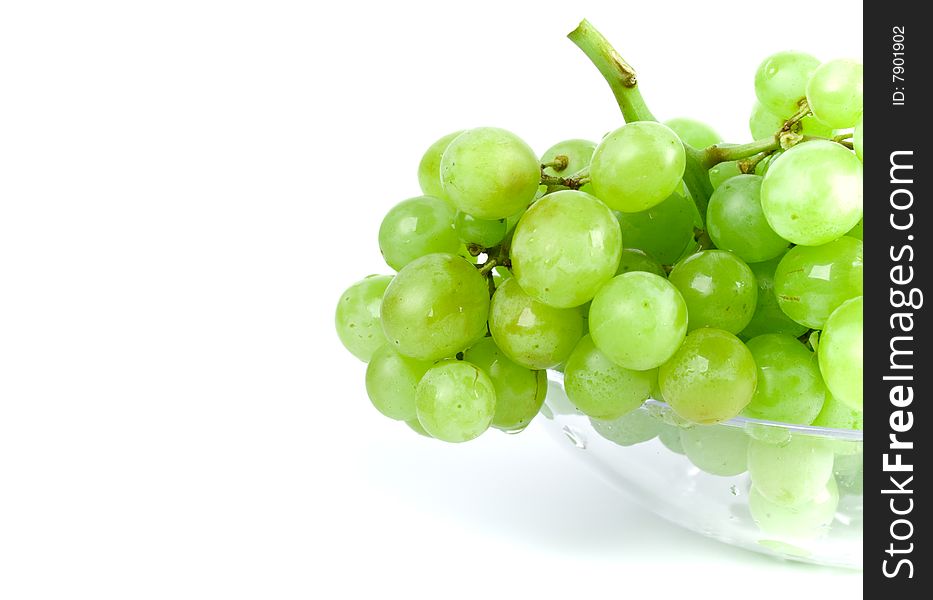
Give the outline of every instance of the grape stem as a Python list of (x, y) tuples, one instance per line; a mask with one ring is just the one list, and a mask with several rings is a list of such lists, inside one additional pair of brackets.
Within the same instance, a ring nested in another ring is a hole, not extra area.
[(542, 170), (547, 168), (551, 168), (558, 172), (565, 170), (569, 164), (569, 158), (565, 155), (556, 155), (551, 161), (541, 164)]
[(482, 275), (487, 275), (498, 263), (496, 258), (490, 258), (480, 267), (479, 272)]
[(556, 187), (559, 189), (578, 189), (590, 181), (588, 176), (575, 175), (571, 177), (566, 178), (555, 176), (546, 175), (543, 170), (547, 165), (542, 165), (542, 171), (540, 180), (540, 184), (548, 186), (550, 194), (550, 187)]
[(746, 174), (753, 173), (758, 164), (763, 160), (772, 154), (772, 152), (762, 152), (751, 157), (739, 160), (737, 164), (741, 173)]

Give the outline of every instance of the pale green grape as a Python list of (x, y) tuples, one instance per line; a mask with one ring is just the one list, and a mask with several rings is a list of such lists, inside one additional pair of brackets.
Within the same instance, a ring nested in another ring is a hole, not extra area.
[(761, 63), (755, 75), (755, 90), (758, 100), (772, 112), (780, 117), (789, 118), (797, 112), (800, 100), (806, 96), (807, 83), (820, 64), (819, 60), (812, 56), (801, 52), (783, 51), (770, 56)]
[(863, 304), (862, 295), (842, 303), (827, 320), (821, 336), (818, 351), (820, 369), (827, 386), (835, 398), (855, 410), (862, 411), (863, 393), (862, 385), (863, 371), (863, 359), (862, 318)]
[(496, 395), (492, 381), (480, 368), (466, 361), (449, 360), (440, 363), (428, 370), (419, 382), (416, 392), (416, 408), (418, 420), (424, 429), (434, 438), (453, 443), (472, 440), (482, 434), (489, 426), (495, 413)]
[(398, 352), (406, 356), (426, 360), (437, 360), (454, 355), (485, 335), (489, 306), (489, 292), (487, 282), (474, 266), (462, 258), (451, 254), (431, 254), (411, 262), (399, 272), (386, 290), (382, 305), (382, 323), (385, 336)]
[(528, 206), (534, 199), (540, 180), (540, 166), (536, 156), (525, 142), (513, 134), (502, 129), (488, 127), (468, 130), (452, 141), (443, 154), (440, 169), (444, 190), (455, 206), (460, 210), (478, 218), (490, 220), (509, 217)]
[(687, 329), (687, 307), (680, 293), (672, 284), (661, 276), (639, 271), (633, 271), (615, 277), (598, 292), (592, 303), (589, 314), (589, 328), (595, 345), (616, 364), (629, 369), (646, 370), (656, 368), (670, 358), (682, 343)]
[(816, 426), (840, 429), (844, 429), (863, 430), (863, 412), (852, 408), (836, 399), (828, 392), (823, 407), (819, 414), (811, 424)]
[(659, 262), (641, 250), (636, 248), (623, 248), (617, 274), (621, 274), (633, 271), (643, 271), (666, 277), (664, 270)]
[(847, 494), (861, 496), (863, 493), (863, 453), (860, 451), (841, 455), (837, 454), (835, 458), (834, 469), (834, 477), (843, 494)]
[(418, 169), (418, 178), (420, 187), (425, 195), (440, 198), (449, 202), (447, 195), (443, 188), (440, 175), (440, 166), (442, 155), (452, 141), (464, 131), (460, 130), (446, 135), (434, 142), (427, 150), (420, 161)]
[(408, 425), (408, 427), (420, 435), (433, 439), (433, 436), (427, 432), (418, 420), (415, 418), (404, 422)]
[(764, 213), (773, 230), (783, 238), (800, 245), (814, 246), (827, 243), (843, 235), (862, 218), (862, 164), (856, 156), (842, 145), (830, 141), (816, 140), (799, 144), (784, 152), (769, 168), (761, 187), (761, 202)]
[(709, 177), (712, 187), (715, 189), (719, 187), (726, 181), (741, 174), (741, 171), (737, 161), (728, 161), (717, 164), (709, 169)]
[(637, 248), (652, 256), (663, 264), (672, 264), (681, 256), (687, 246), (694, 238), (694, 219), (695, 209), (692, 201), (679, 192), (675, 192), (658, 204), (646, 210), (632, 213), (618, 212), (616, 214), (622, 233), (622, 240), (625, 247)]
[(588, 167), (597, 145), (594, 141), (579, 139), (571, 139), (557, 143), (542, 154), (540, 160), (541, 164), (552, 162), (559, 154), (568, 158), (568, 165), (563, 169), (558, 171), (552, 167), (544, 168), (544, 173), (550, 176), (569, 177)]
[(454, 223), (455, 231), (460, 241), (466, 244), (475, 244), (484, 248), (491, 248), (503, 240), (507, 233), (507, 219), (490, 220), (480, 219), (463, 212), (457, 211)]
[(588, 416), (603, 419), (613, 419), (638, 408), (648, 399), (651, 386), (657, 375), (656, 370), (644, 371), (635, 371), (618, 366), (595, 347), (590, 336), (585, 336), (580, 341), (567, 361), (564, 370), (564, 383), (566, 394), (576, 408)]
[(837, 59), (825, 63), (815, 70), (810, 78), (806, 88), (807, 101), (815, 117), (828, 126), (838, 129), (847, 129), (855, 126), (863, 107), (863, 68), (861, 62), (845, 59)]
[(669, 450), (674, 453), (684, 455), (685, 451), (681, 437), (681, 428), (668, 424), (660, 421), (661, 429), (657, 439)]
[(681, 430), (680, 436), (685, 455), (696, 466), (705, 472), (715, 475), (728, 477), (738, 475), (745, 472), (747, 468), (747, 454), (749, 438), (741, 428), (721, 425), (699, 425)]
[(419, 382), (427, 370), (434, 364), (430, 361), (423, 361), (406, 357), (399, 354), (388, 344), (377, 349), (367, 367), (365, 380), (367, 393), (374, 406), (387, 417), (398, 420), (409, 421), (416, 418), (415, 392)]
[(755, 175), (739, 175), (730, 179), (718, 187), (710, 198), (707, 214), (707, 230), (712, 240), (718, 248), (732, 252), (747, 263), (762, 262), (782, 255), (788, 247), (788, 242), (775, 233), (768, 223), (761, 208), (760, 192), (762, 177)]
[(738, 256), (723, 250), (707, 250), (692, 255), (675, 265), (669, 276), (669, 281), (678, 288), (686, 304), (689, 317), (688, 330), (706, 327), (720, 329), (736, 334), (748, 325), (756, 308), (758, 288), (752, 270)]
[(455, 212), (447, 202), (433, 197), (423, 196), (406, 200), (393, 207), (384, 218), (379, 230), (378, 240), (380, 249), (387, 264), (397, 271), (412, 261), (428, 254), (437, 253), (456, 253), (460, 245), (454, 226)]
[[(759, 102), (755, 102), (749, 121), (749, 129), (754, 139), (761, 139), (775, 136), (783, 127), (787, 119), (776, 115)], [(833, 138), (833, 128), (823, 124), (810, 115), (800, 120), (790, 130), (797, 134)]]
[(766, 334), (751, 339), (747, 343), (757, 366), (757, 387), (750, 403), (745, 409), (744, 414), (754, 418), (796, 424), (811, 424), (822, 409), (827, 392), (820, 373), (816, 355), (796, 339), (788, 335)]
[(851, 229), (845, 236), (850, 237), (860, 240), (864, 239), (863, 238), (863, 220), (860, 220), (856, 226)]
[(757, 378), (756, 367), (752, 354), (740, 340), (728, 332), (716, 329), (700, 328), (688, 334), (683, 344), (659, 369), (659, 384), (664, 399), (679, 416), (696, 423), (709, 424), (728, 420), (739, 414), (750, 401), (755, 390)]
[(798, 506), (788, 506), (770, 501), (753, 485), (749, 499), (749, 506), (752, 516), (763, 532), (770, 535), (795, 539), (810, 539), (824, 535), (833, 521), (839, 501), (838, 486), (831, 476), (823, 487), (813, 498)]
[(646, 410), (642, 409), (636, 409), (614, 419), (602, 419), (590, 418), (590, 422), (597, 433), (606, 439), (621, 446), (631, 446), (648, 441), (658, 436), (661, 430), (661, 423)]
[(489, 329), (497, 345), (507, 356), (520, 365), (530, 369), (545, 369), (555, 367), (566, 360), (583, 334), (583, 317), (580, 307), (563, 309), (553, 307), (536, 300), (523, 291), (516, 279), (512, 277), (502, 282), (493, 295), (489, 316)]
[(863, 160), (863, 119), (861, 114), (858, 119), (855, 125), (853, 135), (853, 142), (854, 150), (859, 159)]
[(722, 138), (713, 128), (706, 124), (696, 120), (687, 118), (674, 118), (664, 122), (665, 125), (675, 132), (684, 143), (698, 149), (702, 149), (723, 142)]
[(628, 212), (637, 212), (648, 209), (664, 200), (680, 187), (686, 163), (684, 147), (677, 134), (664, 125), (654, 122), (640, 121), (627, 124), (607, 135), (600, 143), (593, 156), (590, 168), (590, 175), (595, 195), (608, 204), (612, 209)]
[(511, 246), (512, 272), (521, 286), (529, 295), (551, 306), (566, 308), (581, 305), (593, 298), (599, 288), (615, 275), (619, 264), (622, 242), (620, 228), (612, 211), (595, 197), (581, 191), (565, 190), (547, 195), (529, 208), (516, 227)]
[(393, 278), (389, 276), (370, 276), (354, 284), (342, 294), (336, 309), (335, 326), (339, 338), (347, 350), (364, 362), (368, 362), (376, 350), (386, 343), (386, 337), (383, 333), (380, 315), (384, 293)]
[(782, 151), (777, 151), (761, 160), (755, 167), (754, 174), (764, 177), (773, 164), (783, 153)]
[(795, 435), (787, 445), (779, 446), (755, 440), (750, 441), (748, 452), (748, 469), (754, 487), (769, 501), (784, 506), (798, 507), (816, 498), (824, 489), (832, 475), (834, 457), (833, 453), (821, 439)]
[(863, 243), (859, 240), (845, 236), (824, 245), (812, 247), (797, 246), (788, 251), (777, 267), (774, 278), (774, 288), (778, 303), (785, 314), (795, 321), (810, 328), (821, 329), (829, 315), (846, 300), (861, 295), (863, 288)]
[(496, 394), (496, 404), (495, 413), (491, 423), (494, 428), (509, 432), (516, 432), (524, 429), (538, 413), (545, 399), (548, 386), (546, 372), (542, 370), (536, 371), (520, 366), (508, 358), (496, 345), (492, 338), (488, 336), (464, 352), (464, 359), (480, 368), (488, 375), (494, 386)]

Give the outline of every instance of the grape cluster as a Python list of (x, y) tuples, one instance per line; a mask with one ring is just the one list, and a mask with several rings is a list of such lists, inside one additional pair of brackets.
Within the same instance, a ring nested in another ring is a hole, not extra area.
[[(686, 423), (709, 426), (742, 415), (779, 422), (843, 428), (860, 427), (862, 350), (862, 65), (848, 60), (821, 61), (801, 52), (780, 52), (763, 61), (754, 78), (757, 100), (748, 123), (756, 143), (726, 145), (711, 127), (689, 119), (632, 120), (597, 142), (576, 139), (559, 142), (540, 156), (509, 130), (483, 127), (450, 133), (429, 146), (417, 169), (422, 194), (391, 207), (378, 232), (379, 248), (395, 276), (371, 276), (351, 286), (339, 300), (335, 326), (344, 345), (367, 365), (365, 386), (375, 408), (424, 435), (450, 442), (470, 441), (491, 427), (512, 433), (524, 429), (542, 408), (547, 388), (546, 369), (562, 370), (567, 397), (609, 440), (638, 434), (623, 424), (650, 398), (664, 402)], [(838, 494), (831, 481), (832, 453), (804, 441), (781, 446), (755, 440), (712, 440), (703, 426), (664, 442), (725, 475), (746, 470), (769, 475), (754, 478), (753, 506), (770, 515)], [(715, 453), (712, 463), (700, 454), (711, 446), (742, 450)], [(702, 186), (690, 185), (689, 174), (702, 168)]]

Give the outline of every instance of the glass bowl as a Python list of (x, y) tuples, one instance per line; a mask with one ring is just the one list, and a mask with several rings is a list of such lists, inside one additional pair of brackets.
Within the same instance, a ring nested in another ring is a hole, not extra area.
[[(542, 410), (547, 430), (630, 499), (671, 522), (711, 538), (768, 555), (818, 564), (857, 569), (862, 568), (862, 432), (778, 423), (740, 417), (718, 425), (693, 425), (682, 420), (665, 403), (650, 400), (637, 410), (613, 421), (593, 420), (577, 411), (566, 398), (560, 373), (550, 371), (548, 396)], [(756, 479), (754, 489), (747, 468), (751, 462)]]

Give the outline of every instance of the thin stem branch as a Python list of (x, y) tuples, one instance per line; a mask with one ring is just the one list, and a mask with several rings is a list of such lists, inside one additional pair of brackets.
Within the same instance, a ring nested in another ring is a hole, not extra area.
[(551, 168), (555, 171), (559, 172), (564, 170), (568, 167), (569, 163), (569, 158), (565, 155), (556, 155), (551, 161), (541, 164), (541, 169)]
[(480, 267), (479, 272), (482, 275), (486, 275), (498, 264), (496, 258), (490, 258)]

